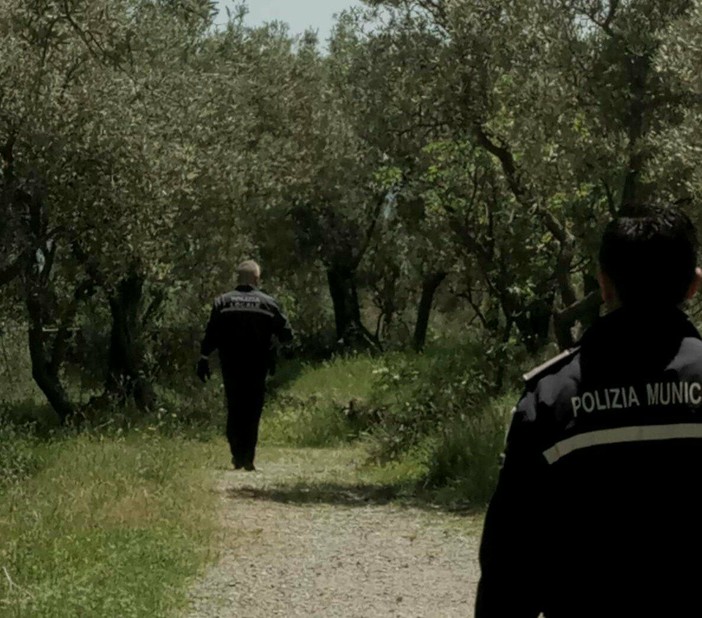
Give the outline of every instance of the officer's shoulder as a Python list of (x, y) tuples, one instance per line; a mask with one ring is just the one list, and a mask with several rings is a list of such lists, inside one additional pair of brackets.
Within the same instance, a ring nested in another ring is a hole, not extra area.
[(220, 294), (214, 300), (214, 306), (217, 307), (224, 305), (227, 301), (232, 299), (236, 295), (236, 291), (231, 291)]
[(567, 350), (559, 354), (524, 374), (523, 379), (527, 386), (533, 386), (545, 377), (555, 374), (568, 365), (578, 354), (580, 350), (579, 346)]
[(257, 291), (256, 289), (256, 294), (262, 299), (268, 303), (272, 305), (277, 306), (278, 304), (274, 297), (267, 293), (259, 289)]
[(681, 349), (685, 349), (693, 351), (697, 353), (702, 352), (702, 339), (695, 336), (687, 336), (682, 340), (681, 345)]
[(702, 374), (702, 340), (695, 336), (684, 337), (681, 343), (673, 362), (679, 368), (685, 368), (686, 372), (692, 371), (697, 374)]

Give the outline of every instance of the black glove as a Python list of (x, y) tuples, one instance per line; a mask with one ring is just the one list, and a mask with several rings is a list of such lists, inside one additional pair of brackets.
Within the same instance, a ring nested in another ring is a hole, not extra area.
[(196, 369), (197, 375), (202, 382), (205, 383), (211, 378), (211, 372), (209, 364), (209, 360), (206, 358), (202, 358), (198, 361)]

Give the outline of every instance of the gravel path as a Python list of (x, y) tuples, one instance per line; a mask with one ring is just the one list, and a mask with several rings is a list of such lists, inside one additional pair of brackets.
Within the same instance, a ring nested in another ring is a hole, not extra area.
[(220, 496), (225, 540), (219, 560), (191, 590), (190, 618), (355, 617), (428, 617), (447, 618), (472, 616), (472, 606), (478, 574), (477, 562), (478, 522), (468, 517), (448, 514), (422, 505), (408, 505), (395, 500), (387, 488), (359, 483), (354, 471), (356, 463), (351, 452), (299, 450), (273, 453), (264, 450), (257, 463), (262, 471), (250, 474), (220, 470), (215, 485)]

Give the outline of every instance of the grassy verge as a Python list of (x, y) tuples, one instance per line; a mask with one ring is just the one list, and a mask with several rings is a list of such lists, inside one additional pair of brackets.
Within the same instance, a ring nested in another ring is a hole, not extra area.
[(261, 436), (262, 443), (275, 446), (328, 447), (338, 445), (356, 437), (357, 432), (353, 421), (354, 407), (370, 397), (377, 361), (368, 356), (361, 355), (349, 358), (339, 358), (317, 365), (304, 365), (293, 379), (276, 389), (268, 402), (264, 415)]
[[(121, 616), (173, 616), (184, 603), (189, 581), (211, 556), (218, 507), (206, 476), (228, 461), (224, 439), (224, 396), (219, 381), (207, 388), (165, 390), (161, 393), (163, 406), (154, 417), (133, 425), (128, 415), (110, 413), (103, 422), (95, 418), (92, 431), (38, 438), (0, 422), (0, 616)], [(321, 500), (334, 498), (339, 492), (364, 499), (386, 496), (419, 504), (450, 503), (479, 509), (494, 487), (497, 460), (512, 398), (491, 401), (481, 397), (472, 374), (458, 371), (467, 364), (460, 359), (445, 368), (430, 357), (396, 356), (377, 359), (361, 356), (336, 360), (316, 366), (288, 365), (273, 382), (261, 432), (264, 469), (266, 457), (292, 458), (285, 475), (292, 474), (306, 500), (312, 481)], [(392, 446), (396, 438), (403, 447), (392, 450), (393, 456), (370, 458), (368, 445)], [(13, 405), (15, 419), (41, 419), (34, 405)], [(302, 447), (316, 447), (301, 454), (294, 451)], [(377, 392), (379, 380), (388, 390)]]
[(365, 479), (385, 485), (394, 485), (402, 494), (424, 494), (425, 499), (460, 508), (480, 508), (489, 500), (497, 480), (499, 455), (503, 447), (510, 411), (519, 395), (513, 393), (493, 398), (488, 395), (487, 379), (479, 366), (481, 351), (472, 347), (433, 351), (426, 355), (394, 354), (375, 359), (364, 356), (337, 359), (321, 365), (304, 367), (276, 390), (265, 411), (261, 434), (263, 444), (274, 446), (303, 447), (334, 447), (351, 442), (359, 443), (365, 454)]
[(214, 459), (213, 446), (145, 432), (109, 437), (84, 434), (25, 446), (23, 452), (30, 465), (23, 480), (8, 481), (0, 491), (0, 616), (171, 616), (184, 601), (187, 582), (209, 558), (216, 506), (204, 478)]

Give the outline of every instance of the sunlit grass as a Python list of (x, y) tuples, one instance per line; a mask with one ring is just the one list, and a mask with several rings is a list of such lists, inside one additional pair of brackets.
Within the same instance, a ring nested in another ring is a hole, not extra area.
[(314, 447), (326, 447), (341, 444), (354, 436), (354, 429), (348, 418), (350, 409), (369, 398), (372, 391), (377, 360), (369, 356), (360, 355), (349, 358), (338, 358), (316, 366), (305, 365), (295, 378), (276, 392), (269, 400), (264, 413), (261, 435), (261, 440), (266, 444)]
[[(213, 560), (218, 512), (215, 493), (211, 491), (213, 471), (229, 468), (228, 450), (224, 436), (225, 401), (219, 381), (196, 390), (165, 390), (161, 408), (149, 416), (104, 411), (92, 430), (89, 424), (80, 431), (53, 429), (47, 424), (39, 437), (10, 423), (0, 429), (0, 616), (16, 617), (33, 616), (174, 616), (184, 604), (190, 583), (204, 564)], [(485, 413), (437, 430), (398, 458), (382, 461), (370, 458), (366, 442), (374, 436), (360, 432), (349, 413), (356, 406), (373, 405), (373, 390), (386, 359), (361, 356), (341, 358), (316, 366), (292, 366), (271, 394), (264, 414), (258, 463), (262, 470), (281, 464), (289, 491), (306, 499), (393, 500), (423, 506), (466, 504), (480, 516), (480, 505), (491, 489), (497, 467), (495, 456), (504, 434), (506, 400), (487, 405)], [(15, 404), (11, 414), (16, 419), (42, 419), (34, 404)]]
[(205, 476), (216, 455), (211, 445), (135, 432), (128, 437), (98, 437), (85, 434), (38, 445), (42, 469), (35, 475), (8, 486), (0, 496), (0, 616), (168, 616), (185, 601), (186, 583), (210, 557), (216, 510)]
[(287, 395), (300, 398), (315, 397), (323, 397), (328, 400), (346, 404), (351, 399), (370, 396), (373, 384), (373, 371), (378, 367), (378, 360), (368, 355), (358, 355), (349, 357), (338, 357), (332, 360), (316, 365), (304, 365), (301, 371), (285, 389)]

